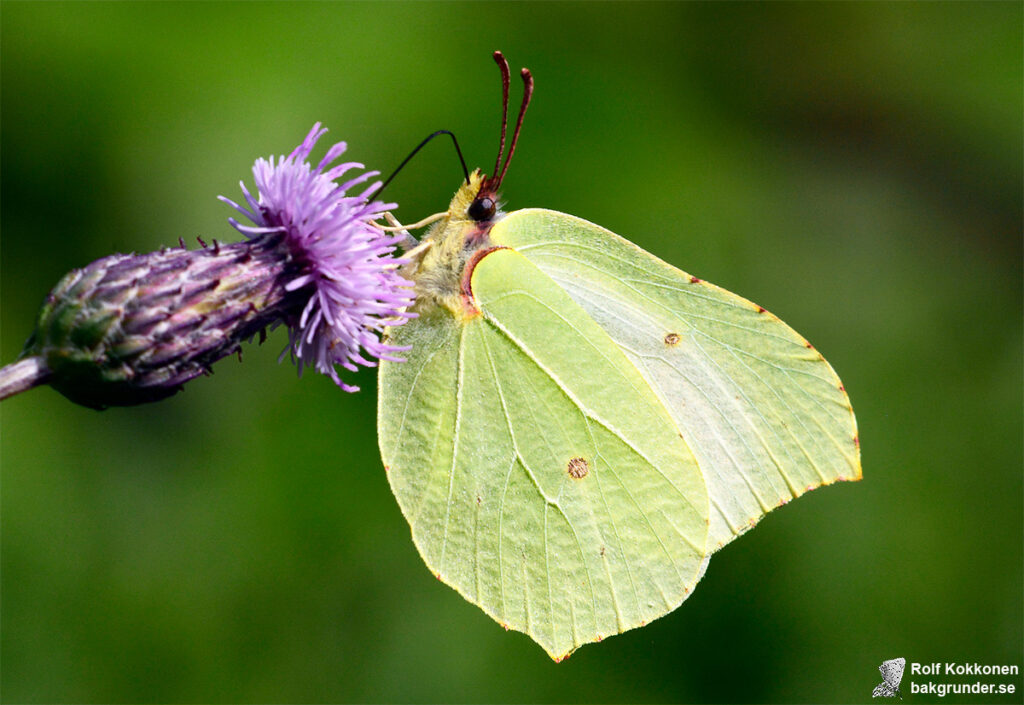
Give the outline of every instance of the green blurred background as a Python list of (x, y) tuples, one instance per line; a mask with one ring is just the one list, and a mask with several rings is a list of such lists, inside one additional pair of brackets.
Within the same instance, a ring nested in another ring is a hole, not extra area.
[[(538, 88), (503, 192), (509, 208), (544, 206), (581, 216), (618, 232), (677, 266), (750, 298), (782, 317), (823, 351), (849, 389), (861, 430), (865, 480), (819, 490), (769, 516), (757, 529), (716, 556), (693, 597), (669, 616), (553, 663), (523, 635), (507, 632), (430, 575), (417, 555), (380, 465), (375, 436), (375, 374), (360, 372), (361, 395), (341, 394), (328, 379), (276, 364), (282, 330), (164, 403), (99, 413), (76, 407), (47, 387), (2, 404), (2, 699), (7, 702), (602, 701), (868, 701), (883, 659), (1022, 662), (1022, 4), (431, 4), (75, 4), (2, 3), (2, 361), (16, 357), (43, 296), (66, 271), (113, 252), (148, 251), (196, 237), (238, 239), (216, 194), (235, 196), (255, 157), (289, 152), (317, 119), (350, 144), (349, 156), (389, 172), (427, 132), (454, 129), (471, 163), (490, 168), (496, 148), (500, 91), (492, 50), (534, 70)], [(451, 147), (438, 142), (417, 159), (388, 191), (406, 222), (443, 209), (462, 177)]]

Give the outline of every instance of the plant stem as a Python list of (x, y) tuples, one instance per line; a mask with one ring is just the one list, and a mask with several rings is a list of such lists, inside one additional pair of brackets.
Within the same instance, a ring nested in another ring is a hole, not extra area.
[(50, 376), (50, 372), (42, 358), (32, 356), (0, 368), (0, 401), (47, 382)]

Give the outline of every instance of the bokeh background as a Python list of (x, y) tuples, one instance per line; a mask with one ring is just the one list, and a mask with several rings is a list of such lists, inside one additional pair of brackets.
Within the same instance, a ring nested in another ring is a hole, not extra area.
[[(16, 358), (42, 297), (66, 271), (113, 252), (148, 251), (197, 237), (237, 240), (216, 194), (235, 196), (255, 157), (288, 152), (318, 119), (350, 144), (349, 156), (389, 172), (423, 136), (441, 127), (455, 130), (472, 165), (490, 166), (496, 149), (500, 93), (493, 49), (534, 70), (538, 88), (503, 192), (509, 208), (544, 205), (598, 222), (690, 272), (744, 295), (776, 313), (824, 351), (850, 391), (861, 429), (864, 481), (819, 490), (784, 508), (716, 556), (693, 597), (665, 619), (581, 650), (557, 666), (523, 635), (507, 633), (425, 570), (386, 482), (375, 443), (375, 374), (356, 375), (364, 393), (352, 396), (275, 360), (286, 339), (280, 330), (167, 402), (99, 413), (75, 406), (45, 387), (2, 404), (2, 699), (7, 702), (403, 702), (682, 701), (861, 702), (869, 700), (883, 659), (1021, 664), (1022, 638), (1022, 3), (661, 4), (2, 3), (2, 361)], [(407, 222), (443, 209), (462, 176), (449, 145), (429, 147), (388, 190)]]

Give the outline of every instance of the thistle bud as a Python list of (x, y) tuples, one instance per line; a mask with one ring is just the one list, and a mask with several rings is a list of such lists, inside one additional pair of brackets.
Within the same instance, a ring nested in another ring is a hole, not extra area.
[(191, 251), (182, 248), (139, 255), (111, 255), (68, 274), (46, 298), (23, 355), (38, 357), (49, 371), (49, 384), (74, 402), (95, 408), (160, 400), (177, 392), (185, 382), (210, 371), (212, 363), (240, 349), (240, 345), (301, 304), (300, 297), (285, 290), (282, 282), (289, 265), (279, 236)]

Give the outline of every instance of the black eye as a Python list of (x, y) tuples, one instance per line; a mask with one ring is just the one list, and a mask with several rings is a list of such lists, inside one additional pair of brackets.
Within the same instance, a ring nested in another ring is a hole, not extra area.
[(490, 219), (495, 215), (496, 207), (494, 200), (486, 196), (475, 198), (469, 207), (467, 212), (470, 218), (475, 221), (485, 221)]

